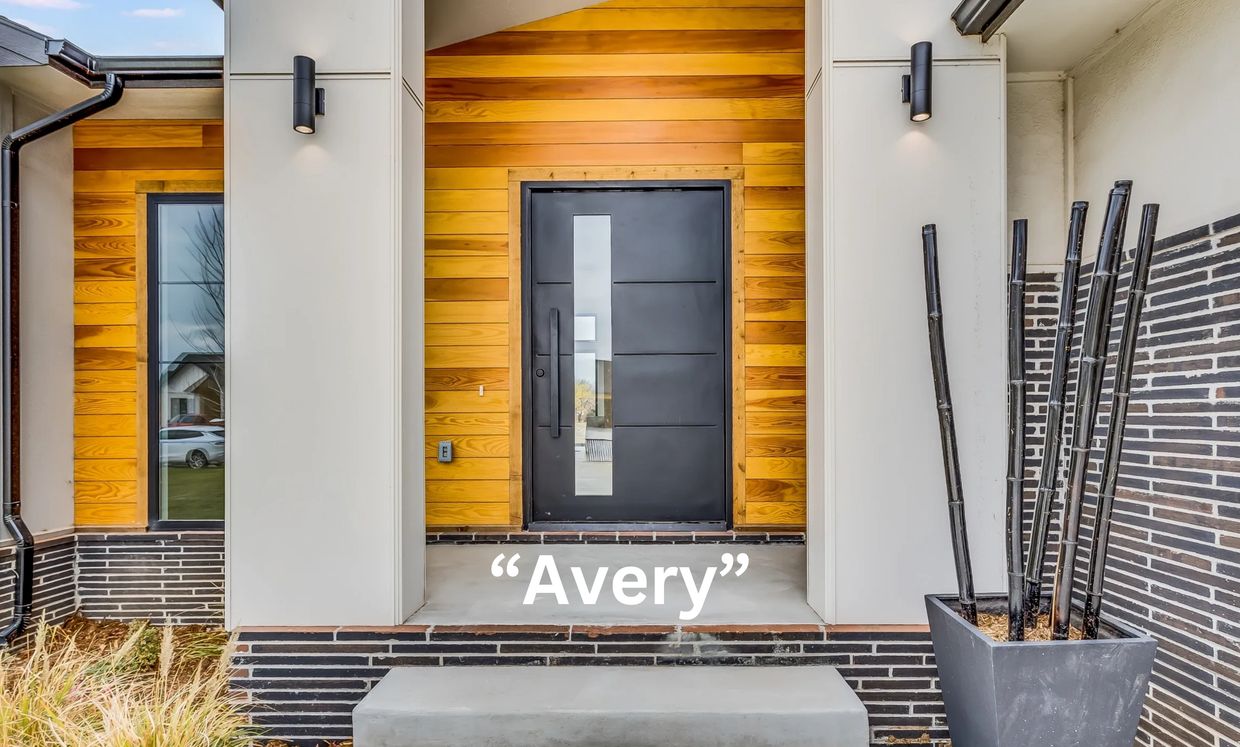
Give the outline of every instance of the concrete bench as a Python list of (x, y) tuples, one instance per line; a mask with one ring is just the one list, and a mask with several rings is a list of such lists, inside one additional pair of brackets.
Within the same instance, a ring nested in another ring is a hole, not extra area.
[(352, 712), (356, 747), (555, 747), (578, 745), (609, 747), (658, 747), (708, 745), (716, 747), (865, 747), (868, 743), (868, 723), (865, 708), (833, 667), (641, 666), (471, 667), (408, 667), (392, 669)]

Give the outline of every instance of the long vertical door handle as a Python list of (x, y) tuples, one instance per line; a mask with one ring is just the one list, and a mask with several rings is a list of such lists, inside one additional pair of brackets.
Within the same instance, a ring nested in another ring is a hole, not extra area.
[(560, 374), (560, 314), (558, 308), (552, 308), (549, 315), (550, 327), (550, 377), (551, 429), (550, 434), (552, 438), (559, 438), (561, 429)]

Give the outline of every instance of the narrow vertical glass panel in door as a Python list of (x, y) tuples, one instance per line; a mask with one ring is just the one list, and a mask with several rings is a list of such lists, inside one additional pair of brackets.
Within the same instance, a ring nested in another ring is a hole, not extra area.
[(574, 291), (573, 350), (573, 422), (575, 491), (578, 496), (612, 496), (613, 461), (612, 344), (611, 219), (609, 215), (576, 215), (573, 228), (573, 287)]

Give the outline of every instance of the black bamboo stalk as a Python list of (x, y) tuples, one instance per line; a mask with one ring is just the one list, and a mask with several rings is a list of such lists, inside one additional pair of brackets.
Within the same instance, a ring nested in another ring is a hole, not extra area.
[(1012, 250), (1008, 289), (1008, 434), (1007, 516), (1008, 628), (1008, 640), (1019, 641), (1024, 639), (1024, 621), (1023, 524), (1022, 519), (1024, 474), (1025, 432), (1025, 375), (1024, 294), (1025, 290), (1028, 236), (1028, 221), (1020, 218), (1013, 223)]
[(1042, 582), (1051, 513), (1057, 491), (1062, 444), (1064, 413), (1064, 397), (1066, 392), (1073, 336), (1083, 240), (1088, 208), (1088, 202), (1073, 203), (1064, 264), (1058, 322), (1054, 347), (1045, 429), (1044, 448), (1042, 452), (1036, 500), (1030, 528), (1030, 545), (1024, 571), (1026, 588), (1025, 604), (1026, 626), (1036, 626), (1036, 619), (1041, 607)]
[(937, 256), (937, 230), (934, 224), (923, 226), (922, 241), (923, 245), (930, 356), (935, 390), (946, 483), (953, 552), (962, 618), (976, 626), (977, 613), (964, 510), (963, 493), (943, 331), (941, 300)]
[(1114, 298), (1115, 282), (1120, 257), (1132, 182), (1120, 181), (1111, 191), (1087, 304), (1074, 405), (1074, 423), (1057, 566), (1052, 597), (1051, 614), (1052, 637), (1057, 640), (1067, 639), (1070, 629), (1071, 605), (1087, 470), (1105, 364)]
[(1117, 355), (1110, 422), (1103, 460), (1094, 533), (1089, 555), (1083, 623), (1084, 638), (1097, 638), (1111, 523), (1132, 380), (1132, 372), (1142, 311), (1151, 263), (1159, 210), (1156, 204), (1144, 205), (1137, 248), (1135, 253), (1122, 333)]

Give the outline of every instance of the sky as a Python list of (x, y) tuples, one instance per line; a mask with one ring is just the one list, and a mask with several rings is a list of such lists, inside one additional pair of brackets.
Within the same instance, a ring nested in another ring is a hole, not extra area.
[(51, 37), (68, 39), (91, 54), (101, 56), (124, 55), (222, 55), (224, 13), (210, 0), (0, 0), (0, 15)]

